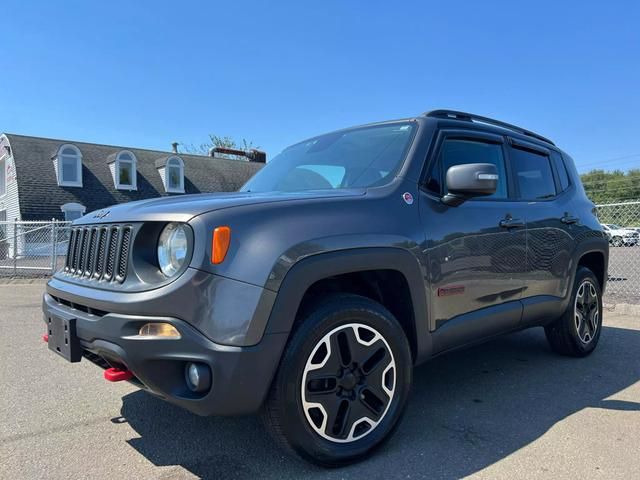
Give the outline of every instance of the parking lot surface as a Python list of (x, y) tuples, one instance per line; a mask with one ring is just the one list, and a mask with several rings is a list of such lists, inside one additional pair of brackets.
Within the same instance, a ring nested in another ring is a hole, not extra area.
[(435, 359), (415, 371), (413, 391), (406, 414), (395, 436), (367, 461), (343, 469), (323, 470), (283, 454), (263, 429), (258, 418), (201, 418), (165, 403), (125, 383), (110, 384), (103, 380), (101, 370), (86, 361), (72, 365), (48, 351), (41, 339), (43, 329), (39, 299), (44, 285), (0, 285), (0, 477), (4, 479), (147, 478), (463, 478), (638, 478), (640, 464), (640, 319), (607, 311), (600, 345), (594, 354), (585, 359), (563, 358), (550, 353), (541, 328), (522, 332)]
[(631, 247), (610, 247), (608, 272), (609, 277), (606, 289), (605, 301), (614, 304), (621, 303), (632, 304), (636, 304), (640, 303), (640, 245)]

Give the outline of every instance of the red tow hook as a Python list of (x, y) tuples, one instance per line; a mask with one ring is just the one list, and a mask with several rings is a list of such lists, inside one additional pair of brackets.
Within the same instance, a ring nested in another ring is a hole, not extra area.
[(130, 380), (133, 376), (133, 372), (112, 367), (105, 370), (104, 375), (105, 380), (112, 382), (116, 382)]
[(47, 334), (43, 334), (42, 336), (42, 340), (46, 343), (48, 343), (49, 335)]

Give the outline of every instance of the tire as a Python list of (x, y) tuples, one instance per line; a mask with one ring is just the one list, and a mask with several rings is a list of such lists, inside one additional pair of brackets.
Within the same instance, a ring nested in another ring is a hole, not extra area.
[(619, 247), (623, 245), (623, 241), (621, 237), (618, 236), (614, 236), (612, 240), (612, 245), (615, 247)]
[(263, 416), (269, 429), (279, 443), (310, 462), (329, 467), (344, 465), (360, 460), (390, 437), (402, 416), (412, 381), (412, 356), (407, 338), (402, 328), (392, 314), (381, 305), (367, 298), (349, 294), (325, 296), (311, 308), (291, 336), (264, 407)]
[(546, 337), (553, 351), (566, 356), (581, 357), (589, 355), (596, 347), (599, 340), (602, 328), (602, 297), (599, 282), (591, 270), (580, 266), (577, 271), (569, 304), (563, 315), (551, 324), (545, 327)]

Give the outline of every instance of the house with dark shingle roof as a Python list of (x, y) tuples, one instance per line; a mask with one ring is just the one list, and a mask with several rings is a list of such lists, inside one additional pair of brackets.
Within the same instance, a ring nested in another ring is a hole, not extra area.
[(97, 144), (65, 140), (50, 139), (5, 133), (0, 135), (0, 221), (62, 220), (74, 220), (86, 213), (120, 203), (163, 196), (238, 190), (264, 164), (259, 161), (231, 159)]

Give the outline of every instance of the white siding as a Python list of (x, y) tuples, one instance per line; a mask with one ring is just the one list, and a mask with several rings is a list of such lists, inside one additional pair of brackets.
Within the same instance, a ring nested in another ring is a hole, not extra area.
[(114, 186), (116, 185), (115, 168), (115, 161), (110, 163), (109, 164), (108, 166), (113, 180), (113, 184)]
[[(10, 146), (9, 142), (6, 136), (0, 134), (0, 157), (4, 157), (5, 163), (6, 194), (0, 198), (0, 210), (6, 210), (6, 215), (7, 221), (22, 220), (20, 211), (18, 189), (18, 183), (16, 179), (16, 171), (13, 159), (13, 155), (8, 155), (4, 146)], [(13, 229), (7, 228), (6, 233), (10, 247), (10, 255), (13, 255), (13, 245), (12, 247)]]

